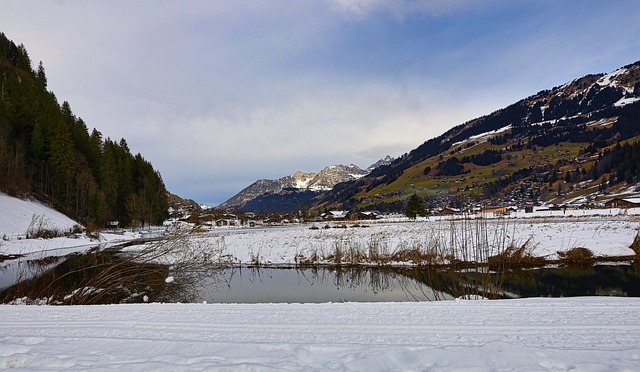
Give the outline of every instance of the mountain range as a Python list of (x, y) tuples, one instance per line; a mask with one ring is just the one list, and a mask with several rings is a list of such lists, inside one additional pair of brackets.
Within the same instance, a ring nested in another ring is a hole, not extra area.
[(458, 125), (396, 159), (389, 159), (365, 173), (347, 172), (356, 175), (326, 183), (311, 181), (318, 175), (299, 173), (275, 181), (259, 180), (222, 205), (257, 209), (268, 204), (270, 210), (290, 210), (303, 204), (316, 210), (325, 209), (378, 210), (384, 212), (401, 212), (409, 197), (417, 193), (429, 207), (493, 204), (592, 203), (605, 197), (615, 188), (636, 184), (640, 175), (640, 155), (638, 141), (640, 137), (640, 61), (608, 73), (590, 74), (550, 89), (544, 90), (490, 114)]
[(389, 155), (364, 169), (353, 164), (349, 165), (335, 165), (327, 166), (317, 173), (311, 173), (298, 171), (293, 174), (275, 180), (261, 179), (253, 183), (225, 202), (217, 207), (222, 209), (229, 208), (268, 211), (280, 210), (293, 211), (311, 200), (320, 193), (330, 191), (335, 185), (339, 183), (358, 179), (368, 174), (375, 168), (388, 164), (394, 160)]
[[(456, 126), (439, 136), (429, 140), (385, 166), (379, 167), (363, 178), (340, 185), (317, 200), (317, 206), (350, 209), (376, 209), (384, 211), (399, 211), (414, 192), (430, 204), (436, 206), (470, 203), (517, 204), (546, 202), (551, 203), (565, 203), (574, 199), (604, 197), (610, 187), (619, 186), (620, 182), (635, 183), (640, 175), (639, 159), (632, 156), (640, 135), (640, 61), (606, 74), (591, 74), (573, 80), (563, 85), (545, 90), (492, 113)], [(619, 149), (615, 145), (626, 145)]]

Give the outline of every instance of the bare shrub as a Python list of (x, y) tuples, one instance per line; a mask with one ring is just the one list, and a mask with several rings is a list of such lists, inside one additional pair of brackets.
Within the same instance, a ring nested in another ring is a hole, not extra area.
[(532, 239), (530, 238), (519, 247), (512, 244), (507, 247), (504, 251), (489, 257), (487, 262), (489, 269), (498, 271), (508, 269), (535, 267), (543, 266), (548, 263), (546, 258), (533, 255)]
[(46, 298), (49, 304), (100, 304), (126, 302), (159, 301), (189, 301), (199, 279), (205, 276), (213, 267), (213, 263), (221, 258), (221, 252), (215, 248), (189, 238), (187, 234), (171, 237), (146, 244), (129, 246), (120, 251), (97, 251), (86, 254), (76, 254), (68, 256), (63, 263), (35, 278), (18, 283), (3, 293), (2, 301), (7, 302), (18, 298), (27, 297), (33, 299)]
[(640, 229), (636, 234), (632, 243), (630, 246), (630, 247), (634, 252), (637, 258), (640, 258)]
[(49, 227), (50, 222), (48, 218), (43, 215), (37, 215), (33, 214), (30, 224), (26, 232), (26, 239), (50, 239), (58, 237), (64, 236), (63, 232), (57, 229)]
[(381, 235), (371, 236), (367, 244), (367, 254), (369, 262), (373, 263), (382, 264), (387, 263), (391, 261), (389, 243), (385, 236)]
[(343, 251), (342, 242), (336, 242), (334, 247), (334, 251), (333, 255), (329, 256), (328, 259), (332, 261), (337, 264), (338, 264), (342, 263), (343, 259)]
[(586, 248), (581, 247), (577, 247), (564, 251), (558, 251), (557, 253), (560, 259), (563, 264), (576, 265), (590, 265), (596, 260), (592, 251)]

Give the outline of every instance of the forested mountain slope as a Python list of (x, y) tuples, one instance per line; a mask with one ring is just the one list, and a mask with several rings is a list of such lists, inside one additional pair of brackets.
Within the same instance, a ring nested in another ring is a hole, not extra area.
[(125, 139), (115, 141), (109, 138), (104, 139), (101, 133), (94, 128), (90, 133), (84, 121), (73, 113), (68, 102), (59, 103), (54, 93), (47, 90), (47, 79), (42, 61), (35, 70), (24, 45), (17, 45), (0, 32), (0, 190), (15, 195), (31, 195), (48, 203), (57, 209), (85, 224), (103, 225), (110, 220), (119, 220), (122, 226), (134, 223), (159, 223), (165, 218), (167, 211), (167, 193), (160, 174), (140, 154), (132, 155)]

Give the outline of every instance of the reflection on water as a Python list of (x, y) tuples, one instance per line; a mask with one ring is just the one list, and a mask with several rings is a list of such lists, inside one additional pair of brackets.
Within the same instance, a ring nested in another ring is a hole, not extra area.
[(53, 256), (39, 259), (18, 259), (5, 261), (0, 263), (0, 291), (5, 289), (20, 281), (33, 278), (54, 267), (64, 258), (61, 257)]
[(249, 269), (224, 269), (200, 283), (201, 290), (197, 297), (199, 301), (222, 303), (268, 303), (272, 302), (287, 303), (357, 302), (422, 301), (441, 299), (452, 299), (448, 295), (434, 292), (430, 287), (400, 274), (395, 270), (390, 269), (350, 268), (327, 268), (285, 269), (271, 268)]
[[(200, 288), (192, 300), (219, 303), (257, 303), (261, 302), (308, 303), (336, 302), (419, 301), (448, 300), (462, 296), (476, 294), (482, 295), (481, 291), (474, 292), (478, 282), (487, 274), (470, 272), (466, 273), (430, 270), (422, 268), (398, 268), (356, 267), (350, 268), (282, 269), (274, 268), (246, 269), (228, 269), (220, 270), (202, 280), (196, 287)], [(500, 284), (498, 298), (597, 296), (623, 296), (640, 297), (640, 277), (635, 265), (600, 265), (584, 267), (545, 268), (512, 271), (502, 278), (493, 281)]]
[(548, 268), (514, 271), (507, 276), (502, 285), (504, 291), (511, 292), (520, 297), (561, 297), (584, 296), (615, 296), (640, 297), (640, 284), (639, 265), (601, 265), (576, 267)]
[[(105, 283), (113, 285), (115, 278), (106, 282), (95, 281), (91, 275), (103, 275), (106, 269), (120, 268), (130, 274), (119, 286), (130, 292), (119, 297), (113, 296), (103, 301), (117, 301), (124, 295), (127, 302), (142, 302), (146, 296), (150, 301), (181, 302), (239, 303), (309, 303), (342, 302), (421, 301), (447, 300), (468, 295), (478, 295), (495, 298), (596, 296), (625, 296), (640, 297), (640, 263), (610, 266), (604, 265), (523, 270), (515, 270), (500, 274), (472, 271), (437, 270), (423, 267), (370, 267), (366, 266), (301, 268), (230, 268), (204, 267), (201, 272), (170, 272), (176, 268), (127, 261), (112, 253), (102, 252), (100, 258), (91, 253), (60, 258), (30, 259), (6, 261), (0, 265), (0, 299), (11, 300), (5, 296), (14, 287), (25, 293), (41, 294), (35, 290), (41, 287), (63, 295), (94, 282), (91, 287), (103, 288)], [(52, 278), (69, 278), (65, 281), (52, 281)], [(176, 280), (165, 281), (169, 274)]]

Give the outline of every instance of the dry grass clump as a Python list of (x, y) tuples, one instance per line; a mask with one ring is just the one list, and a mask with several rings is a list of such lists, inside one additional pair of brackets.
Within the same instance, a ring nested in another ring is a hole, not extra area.
[(487, 263), (490, 270), (499, 271), (499, 270), (523, 268), (538, 267), (542, 266), (548, 263), (546, 258), (533, 255), (533, 249), (530, 238), (524, 243), (520, 247), (516, 247), (514, 244), (510, 244), (505, 250), (488, 258)]
[(28, 239), (51, 239), (66, 236), (70, 236), (81, 233), (83, 230), (82, 226), (76, 225), (67, 231), (63, 231), (56, 228), (50, 227), (50, 220), (43, 215), (36, 215), (34, 214), (24, 236)]
[(577, 247), (567, 250), (569, 251), (561, 251), (557, 252), (560, 259), (561, 263), (569, 265), (591, 265), (596, 260), (592, 251), (586, 248), (582, 247)]
[(636, 234), (636, 235), (630, 247), (634, 252), (637, 258), (640, 258), (640, 229)]
[(26, 232), (26, 239), (50, 239), (60, 237), (64, 235), (63, 232), (57, 229), (49, 227), (49, 220), (45, 216), (41, 215), (37, 215), (33, 214), (30, 224)]
[(42, 272), (30, 279), (20, 281), (0, 294), (0, 301), (5, 303), (25, 298), (27, 302), (44, 298), (49, 305), (105, 304), (129, 302), (187, 300), (199, 276), (204, 275), (212, 266), (213, 261), (223, 251), (204, 245), (199, 245), (188, 239), (187, 234), (147, 244), (123, 247), (123, 251), (101, 251), (95, 250), (86, 254), (75, 254), (67, 256), (63, 262), (50, 269), (44, 268)]
[(443, 261), (437, 252), (433, 250), (423, 250), (419, 248), (403, 248), (396, 251), (392, 256), (391, 260), (395, 262), (407, 262), (412, 263), (417, 265), (421, 265), (432, 266), (440, 263)]
[(63, 262), (52, 269), (44, 272), (39, 276), (28, 280), (22, 281), (8, 289), (3, 295), (2, 301), (7, 302), (20, 298), (27, 298), (32, 300), (46, 298), (48, 304), (101, 304), (122, 302), (133, 293), (149, 293), (152, 289), (163, 285), (169, 269), (163, 265), (146, 263), (138, 264), (114, 254), (103, 252), (85, 254), (74, 254), (67, 257)]

